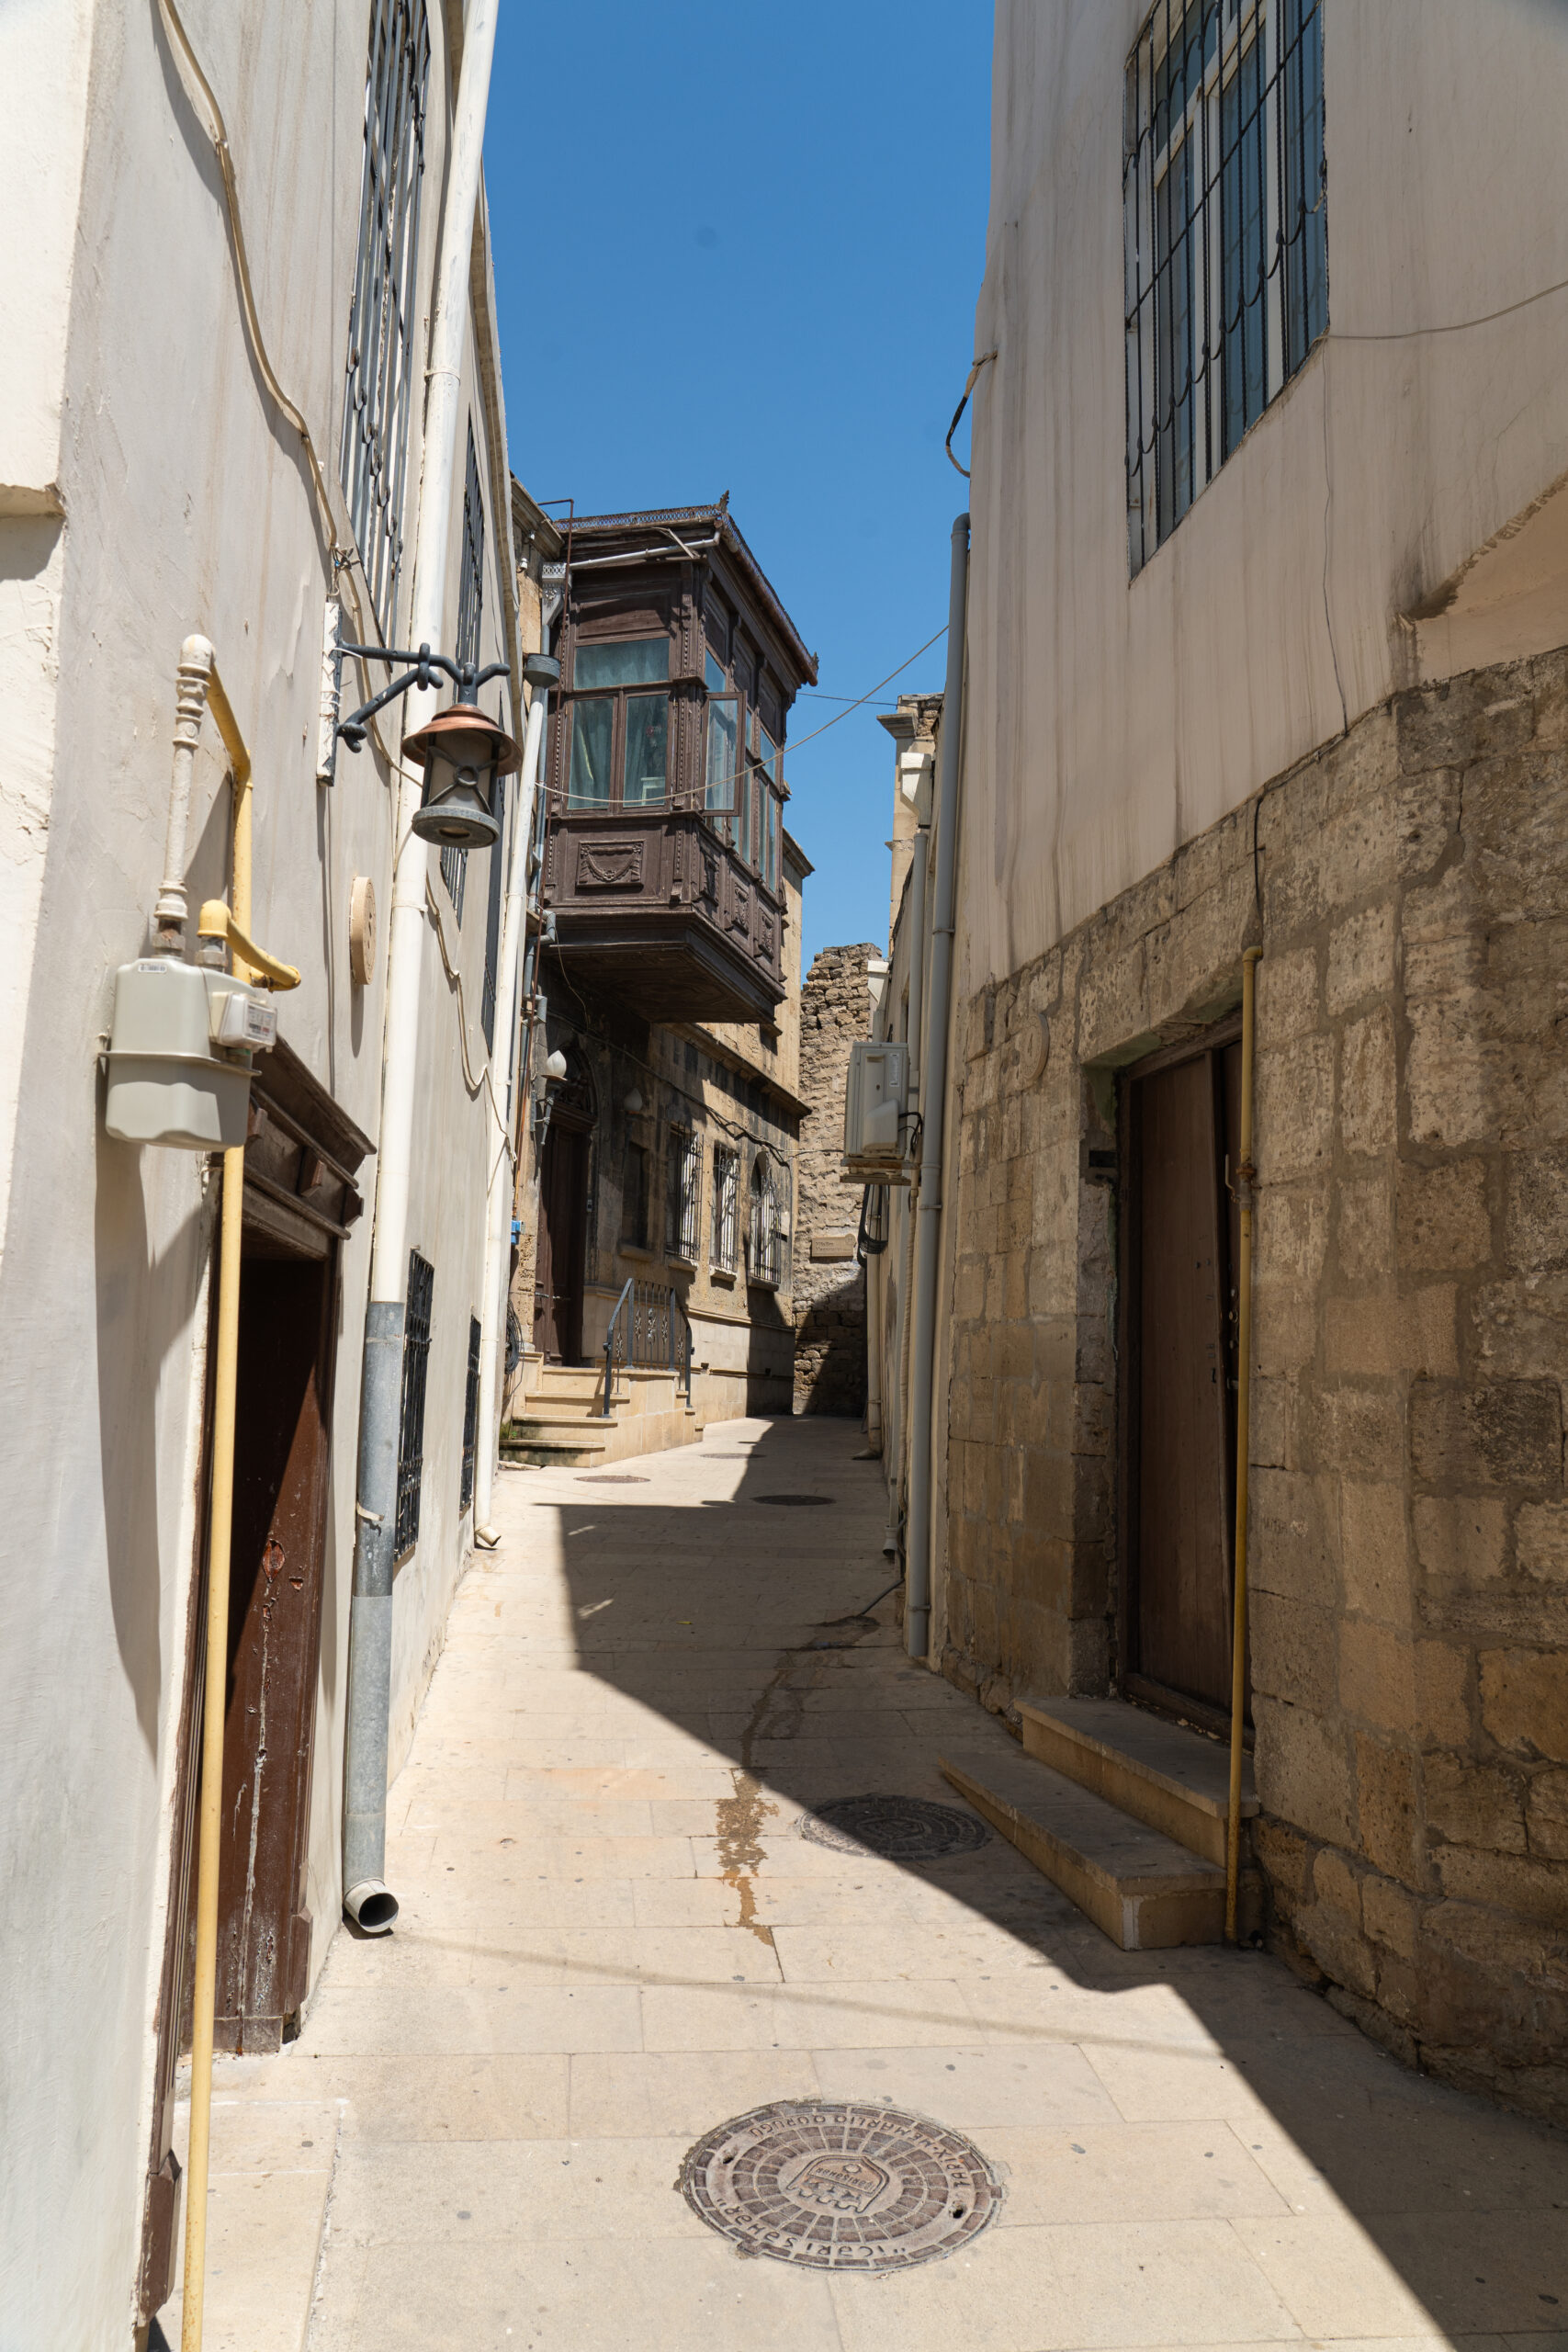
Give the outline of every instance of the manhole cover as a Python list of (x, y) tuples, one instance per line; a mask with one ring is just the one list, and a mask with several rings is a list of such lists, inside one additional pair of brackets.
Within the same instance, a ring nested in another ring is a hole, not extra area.
[(786, 1493), (764, 1495), (750, 1498), (761, 1505), (783, 1507), (796, 1507), (830, 1505), (836, 1498), (820, 1495)]
[(935, 1802), (901, 1796), (874, 1794), (832, 1801), (800, 1818), (800, 1834), (810, 1841), (845, 1853), (869, 1853), (897, 1861), (930, 1860), (976, 1849), (987, 1842), (989, 1832), (977, 1816)]
[(581, 1482), (622, 1484), (650, 1483), (646, 1476), (634, 1474), (579, 1474)]
[(683, 2162), (680, 2186), (699, 2217), (747, 2252), (802, 2267), (863, 2273), (895, 2271), (946, 2256), (985, 2230), (999, 2207), (1003, 2191), (980, 2151), (957, 2132), (903, 2110), (853, 2102), (779, 2102), (719, 2125), (696, 2143)]

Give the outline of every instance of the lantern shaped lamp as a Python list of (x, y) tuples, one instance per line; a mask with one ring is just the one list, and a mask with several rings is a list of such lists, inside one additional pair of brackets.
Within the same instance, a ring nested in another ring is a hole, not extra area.
[(412, 820), (413, 832), (440, 847), (489, 850), (500, 835), (496, 780), (521, 766), (521, 751), (513, 740), (476, 706), (457, 703), (442, 711), (426, 727), (403, 741), (403, 754), (423, 767), (424, 782), (420, 808)]

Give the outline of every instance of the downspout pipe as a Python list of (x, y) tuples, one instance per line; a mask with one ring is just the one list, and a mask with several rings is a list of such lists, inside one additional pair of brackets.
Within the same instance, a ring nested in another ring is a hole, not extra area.
[(906, 1550), (906, 1647), (911, 1658), (928, 1658), (931, 1589), (932, 1478), (931, 1434), (946, 1077), (956, 897), (956, 842), (962, 742), (970, 517), (966, 512), (956, 518), (952, 530), (947, 667), (941, 729), (941, 760), (936, 814), (936, 861), (929, 986), (921, 1009), (923, 1064), (920, 1098), (923, 1108), (917, 1228), (908, 1437), (908, 1509)]
[[(397, 1476), (406, 1300), (410, 1182), (413, 1138), (427, 872), (427, 845), (411, 831), (422, 787), (418, 771), (406, 763), (400, 767), (395, 827), (380, 1132), (369, 1293), (364, 1344), (344, 1763), (344, 1909), (366, 1933), (389, 1933), (398, 1915), (397, 1899), (384, 1883), (387, 1774), (389, 1755)], [(412, 644), (441, 642), (461, 414), (461, 377), (471, 261), (499, 0), (471, 0), (464, 38), (432, 324), (411, 633)], [(434, 714), (436, 696), (411, 694), (406, 732), (413, 733)]]
[(504, 1299), (509, 1259), (509, 1227), (515, 1189), (513, 1141), (519, 1129), (522, 1088), (516, 1083), (519, 1039), (518, 989), (524, 935), (527, 869), (534, 831), (534, 809), (548, 690), (559, 678), (559, 664), (537, 653), (525, 662), (525, 677), (532, 687), (517, 805), (513, 827), (500, 951), (501, 976), (494, 1034), (502, 1043), (508, 1134), (491, 1163), (489, 1183), (485, 1263), (481, 1301), (481, 1341), (474, 1516), (475, 1538), (492, 1545), (496, 1538), (491, 1523), (500, 1423), (499, 1407), (505, 1334)]

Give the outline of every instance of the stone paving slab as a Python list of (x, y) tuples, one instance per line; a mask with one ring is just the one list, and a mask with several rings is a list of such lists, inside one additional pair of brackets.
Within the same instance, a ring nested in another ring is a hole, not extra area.
[[(211, 2285), (209, 2345), (295, 2352), (1273, 2352), (1311, 2344), (1343, 2352), (1568, 2352), (1568, 2146), (1559, 2135), (1406, 2074), (1273, 1959), (1220, 1950), (1122, 1954), (1004, 1841), (919, 1868), (816, 1846), (798, 1834), (802, 1812), (830, 1798), (883, 1792), (954, 1803), (937, 1756), (1017, 1759), (1007, 1732), (964, 1696), (905, 1657), (886, 1603), (873, 1626), (827, 1627), (886, 1586), (884, 1491), (851, 1426), (818, 1419), (716, 1427), (702, 1444), (627, 1464), (646, 1484), (594, 1488), (569, 1470), (506, 1474), (497, 1494), (502, 1548), (471, 1567), (390, 1810), (400, 1927), (391, 1939), (336, 1938), (298, 2042), (272, 2060), (220, 2063), (220, 2130), (251, 2164)], [(696, 2218), (676, 2187), (684, 2152), (713, 2127), (773, 2100), (886, 2102), (972, 2137), (1006, 2189), (997, 2222), (948, 2258), (879, 2280), (745, 2258)], [(297, 2191), (275, 2135), (289, 2111), (334, 2117), (335, 2165)], [(790, 1514), (745, 1498), (786, 1490), (831, 1492), (834, 1510)]]

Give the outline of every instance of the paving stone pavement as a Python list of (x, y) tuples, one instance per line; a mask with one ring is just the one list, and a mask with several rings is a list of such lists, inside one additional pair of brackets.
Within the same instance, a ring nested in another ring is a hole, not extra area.
[[(299, 2039), (276, 2058), (220, 2065), (210, 2346), (314, 2352), (1072, 2352), (1072, 2348), (1284, 2345), (1568, 2352), (1568, 2142), (1401, 2069), (1270, 1957), (1214, 1951), (1122, 1955), (1003, 1841), (920, 1867), (844, 1855), (796, 1835), (800, 1814), (827, 1799), (884, 1791), (953, 1802), (935, 1758), (1017, 1751), (980, 1708), (905, 1657), (886, 1603), (873, 1625), (836, 1624), (885, 1585), (883, 1487), (852, 1425), (812, 1419), (713, 1425), (700, 1446), (617, 1464), (614, 1482), (570, 1471), (506, 1473), (499, 1483), (500, 1551), (479, 1557), (461, 1589), (409, 1760), (390, 1792), (389, 1875), (403, 1906), (393, 1938), (337, 1937)], [(686, 2150), (712, 2127), (768, 2101), (798, 2097), (893, 2103), (969, 2135), (1006, 2183), (999, 2220), (952, 2256), (887, 2278), (835, 2276), (743, 2256), (694, 2215), (676, 2185)], [(831, 1509), (768, 1504), (787, 1492), (829, 1495)]]

